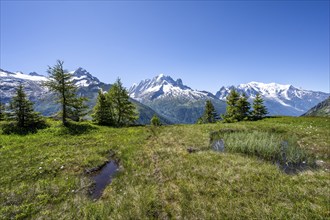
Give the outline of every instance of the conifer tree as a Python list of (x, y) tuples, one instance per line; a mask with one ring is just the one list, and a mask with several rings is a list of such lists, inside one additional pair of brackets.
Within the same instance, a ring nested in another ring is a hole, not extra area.
[(239, 121), (240, 116), (240, 112), (238, 107), (237, 105), (240, 98), (240, 96), (238, 92), (234, 89), (232, 89), (230, 93), (227, 97), (226, 99), (227, 101), (226, 113), (223, 117), (225, 122), (235, 122)]
[(129, 97), (128, 93), (124, 87), (123, 86), (119, 78), (118, 78), (114, 84), (113, 84), (108, 93), (108, 95), (112, 108), (113, 117), (114, 121), (114, 125), (119, 127), (127, 125), (132, 124), (136, 121), (137, 117), (136, 107), (133, 103), (129, 101)]
[(209, 123), (215, 123), (219, 118), (214, 107), (214, 106), (210, 100), (207, 100), (205, 105), (205, 109), (203, 115), (197, 121), (198, 124)]
[(245, 93), (243, 93), (237, 101), (238, 115), (239, 113), (238, 121), (247, 120), (249, 119), (250, 115), (250, 106), (251, 106)]
[(251, 115), (254, 120), (258, 120), (262, 119), (266, 114), (267, 116), (268, 112), (265, 106), (264, 107), (262, 96), (261, 98), (260, 94), (257, 94), (256, 97), (253, 102), (253, 108), (252, 115)]
[(70, 120), (76, 121), (78, 122), (82, 117), (86, 115), (86, 110), (87, 112), (88, 107), (85, 103), (86, 100), (87, 102), (87, 98), (85, 97), (76, 97), (76, 98), (72, 100), (72, 103), (71, 108), (68, 109), (68, 118), (72, 119)]
[(151, 125), (156, 126), (160, 126), (161, 124), (161, 122), (157, 115), (155, 114), (151, 119)]
[(52, 67), (49, 67), (47, 72), (48, 72), (50, 80), (44, 83), (45, 86), (49, 88), (50, 91), (54, 92), (57, 96), (57, 101), (61, 106), (61, 116), (63, 125), (67, 125), (67, 118), (72, 118), (75, 120), (79, 120), (79, 117), (85, 116), (84, 110), (87, 107), (83, 104), (86, 99), (84, 98), (78, 98), (76, 94), (77, 90), (77, 86), (74, 83), (72, 79), (72, 74), (66, 72), (63, 68), (63, 61), (58, 60), (56, 64)]
[(41, 118), (38, 113), (34, 112), (33, 107), (33, 103), (27, 99), (27, 97), (24, 91), (23, 85), (21, 83), (16, 90), (16, 94), (12, 99), (10, 103), (9, 108), (8, 118), (9, 120), (13, 120), (17, 123), (17, 127), (26, 129), (29, 128), (34, 128), (38, 127), (38, 125), (43, 123), (43, 119), (42, 121)]
[(95, 121), (97, 124), (104, 125), (114, 125), (114, 121), (111, 103), (109, 99), (107, 94), (103, 94), (105, 93), (101, 90), (99, 90), (98, 95), (97, 102), (94, 108), (94, 112), (92, 115), (94, 123)]
[(215, 123), (218, 117), (214, 107), (211, 101), (209, 100), (206, 101), (204, 116), (205, 117), (205, 121), (208, 123)]

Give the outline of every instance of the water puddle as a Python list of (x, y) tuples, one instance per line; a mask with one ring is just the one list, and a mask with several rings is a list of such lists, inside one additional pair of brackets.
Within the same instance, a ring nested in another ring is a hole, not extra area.
[(280, 170), (281, 170), (285, 173), (289, 175), (294, 175), (307, 170), (311, 170), (312, 168), (306, 164), (302, 163), (297, 164), (285, 163), (284, 164), (280, 163), (277, 162), (276, 164)]
[(213, 141), (213, 143), (211, 145), (213, 149), (213, 150), (221, 152), (224, 152), (225, 148), (224, 140), (222, 139), (218, 140)]
[(284, 173), (291, 175), (296, 174), (300, 172), (306, 171), (307, 170), (311, 168), (307, 165), (308, 164), (303, 162), (301, 163), (291, 163), (287, 162), (287, 158), (286, 154), (288, 147), (288, 143), (287, 141), (283, 141), (281, 144), (281, 153), (282, 161), (277, 161), (276, 164)]
[(113, 160), (111, 160), (103, 166), (98, 169), (98, 171), (93, 172), (92, 177), (92, 181), (93, 179), (94, 183), (93, 187), (90, 192), (90, 195), (93, 200), (98, 199), (101, 197), (103, 192), (107, 185), (109, 185), (111, 183), (112, 179), (118, 171), (118, 167), (119, 167), (117, 162)]

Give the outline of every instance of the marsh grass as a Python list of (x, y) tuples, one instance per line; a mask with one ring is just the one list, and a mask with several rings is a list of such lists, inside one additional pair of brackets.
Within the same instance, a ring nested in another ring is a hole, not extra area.
[(223, 139), (225, 146), (225, 151), (233, 153), (240, 153), (252, 156), (256, 156), (269, 161), (290, 164), (294, 164), (307, 163), (311, 165), (313, 164), (314, 158), (310, 155), (309, 155), (302, 149), (297, 145), (298, 138), (293, 135), (288, 135), (282, 132), (274, 132), (254, 130), (243, 130), (223, 129), (219, 131), (211, 133), (211, 143), (218, 139)]

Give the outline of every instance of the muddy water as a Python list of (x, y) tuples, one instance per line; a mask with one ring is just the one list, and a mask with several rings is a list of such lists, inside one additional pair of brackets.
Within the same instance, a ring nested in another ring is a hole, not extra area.
[(108, 185), (111, 183), (112, 179), (114, 176), (118, 171), (118, 164), (114, 161), (109, 161), (106, 165), (102, 167), (99, 171), (94, 174), (93, 174), (92, 178), (95, 184), (93, 189), (91, 192), (91, 198), (93, 199), (97, 199), (101, 197), (103, 192), (107, 185)]

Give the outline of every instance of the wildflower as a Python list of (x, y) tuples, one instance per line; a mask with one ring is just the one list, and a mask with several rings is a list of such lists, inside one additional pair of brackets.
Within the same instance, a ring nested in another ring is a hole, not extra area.
[(41, 167), (39, 167), (39, 170), (43, 168)]
[(62, 169), (64, 168), (64, 165), (63, 165), (59, 168)]

